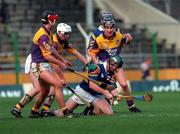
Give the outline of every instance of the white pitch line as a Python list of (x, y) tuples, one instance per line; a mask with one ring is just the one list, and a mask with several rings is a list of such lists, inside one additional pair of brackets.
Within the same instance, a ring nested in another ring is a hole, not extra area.
[(165, 114), (167, 113), (159, 114), (143, 114), (141, 113), (135, 114), (131, 115), (133, 114), (129, 115), (131, 114), (127, 115), (124, 115), (120, 113), (119, 112), (120, 115), (118, 116), (123, 117), (179, 117), (180, 115), (178, 114)]

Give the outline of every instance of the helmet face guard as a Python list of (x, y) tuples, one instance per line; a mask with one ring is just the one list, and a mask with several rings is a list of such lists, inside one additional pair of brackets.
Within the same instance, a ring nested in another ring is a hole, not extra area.
[(48, 23), (52, 25), (54, 25), (57, 19), (58, 19), (58, 15), (55, 13), (51, 11), (47, 10), (42, 13), (42, 16), (41, 20), (43, 24), (48, 24)]
[(48, 14), (48, 20), (49, 20), (53, 21), (58, 19), (58, 15), (54, 15), (50, 14), (49, 16)]
[(111, 66), (115, 66), (117, 68), (122, 68), (123, 64), (123, 61), (121, 56), (120, 55), (116, 55), (111, 57), (110, 58), (109, 63)]
[(115, 30), (115, 21), (112, 19), (107, 19), (109, 20), (105, 20), (103, 26), (105, 35), (108, 37), (111, 37), (113, 34)]
[(50, 24), (53, 25), (54, 25), (58, 18), (58, 15), (49, 14), (47, 17)]
[(68, 41), (70, 38), (72, 30), (71, 26), (65, 23), (59, 23), (57, 26), (57, 33), (61, 40), (66, 41)]
[(115, 28), (115, 21), (113, 19), (109, 19), (104, 21), (104, 25), (102, 26), (107, 27), (111, 27)]

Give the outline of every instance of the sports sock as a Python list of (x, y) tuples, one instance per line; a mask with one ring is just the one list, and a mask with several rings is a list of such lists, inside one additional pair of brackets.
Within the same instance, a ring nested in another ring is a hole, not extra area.
[(132, 100), (126, 100), (128, 107), (132, 106), (134, 103), (134, 101)]
[(42, 107), (43, 112), (44, 111), (48, 111), (50, 108), (50, 106), (46, 104), (45, 103)]
[(34, 112), (38, 112), (40, 110), (34, 107), (32, 107), (32, 111)]
[(21, 99), (19, 103), (17, 103), (15, 107), (19, 110), (21, 110), (24, 106), (30, 102), (31, 102), (32, 98), (32, 97), (27, 94), (25, 94), (25, 96)]
[(44, 104), (42, 108), (42, 109), (46, 111), (49, 110), (55, 98), (55, 96), (53, 95), (49, 95), (48, 98), (47, 96)]

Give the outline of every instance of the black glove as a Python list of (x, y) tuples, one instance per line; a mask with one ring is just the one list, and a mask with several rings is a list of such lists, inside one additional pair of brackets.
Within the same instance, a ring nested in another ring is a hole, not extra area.
[(143, 112), (139, 109), (133, 104), (133, 105), (129, 107), (129, 110), (132, 112), (138, 113), (139, 112)]

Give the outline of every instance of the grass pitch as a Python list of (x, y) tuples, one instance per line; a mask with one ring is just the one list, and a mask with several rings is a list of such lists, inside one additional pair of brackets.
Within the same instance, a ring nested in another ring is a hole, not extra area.
[[(112, 116), (101, 116), (81, 117), (69, 119), (52, 117), (47, 118), (33, 119), (28, 118), (28, 116), (32, 103), (25, 107), (22, 113), (24, 118), (18, 119), (14, 118), (10, 113), (11, 108), (13, 107), (20, 98), (0, 98), (0, 133), (3, 134), (121, 134), (119, 133), (126, 134), (180, 134), (180, 93), (176, 92), (176, 93), (169, 92), (167, 93), (153, 93), (154, 97), (153, 101), (149, 103), (149, 102), (136, 101), (136, 105), (144, 112), (140, 113), (131, 113), (127, 108), (126, 102), (124, 101), (117, 105), (112, 108), (117, 112)], [(52, 107), (57, 107), (56, 102)], [(77, 112), (82, 111), (82, 108), (77, 110)], [(136, 94), (139, 95), (143, 93), (139, 92)]]

